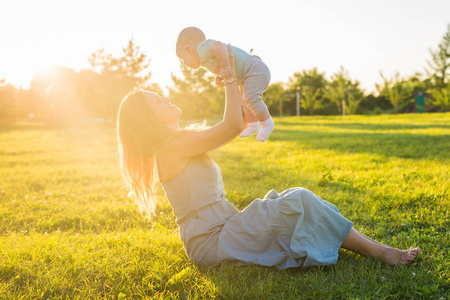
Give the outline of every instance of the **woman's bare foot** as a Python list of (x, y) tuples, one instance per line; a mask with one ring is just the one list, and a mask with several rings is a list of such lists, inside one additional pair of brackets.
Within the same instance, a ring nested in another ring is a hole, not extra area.
[(414, 260), (418, 253), (420, 253), (420, 248), (411, 248), (407, 250), (402, 250), (385, 245), (378, 242), (368, 237), (352, 228), (344, 241), (341, 246), (341, 247), (366, 256), (373, 257), (378, 257), (387, 263), (393, 265), (398, 265), (402, 266), (408, 264)]
[(412, 262), (415, 258), (418, 253), (420, 253), (420, 248), (416, 247), (417, 248), (411, 248), (407, 250), (401, 250), (394, 248), (389, 248), (391, 247), (387, 248), (383, 248), (384, 252), (381, 257), (386, 263), (393, 265), (397, 265), (401, 266), (406, 265)]

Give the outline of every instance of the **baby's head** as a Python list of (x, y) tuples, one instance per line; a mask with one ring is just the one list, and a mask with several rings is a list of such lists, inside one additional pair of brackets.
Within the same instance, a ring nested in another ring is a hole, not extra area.
[(199, 29), (195, 27), (187, 27), (181, 31), (178, 37), (176, 45), (176, 53), (179, 58), (183, 60), (183, 63), (187, 66), (191, 68), (198, 69), (201, 65), (200, 58), (197, 51), (197, 45), (202, 42), (206, 40), (204, 33)]

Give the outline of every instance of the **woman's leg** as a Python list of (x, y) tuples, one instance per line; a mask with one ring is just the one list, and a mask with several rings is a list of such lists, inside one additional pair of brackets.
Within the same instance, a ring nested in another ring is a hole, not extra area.
[(352, 228), (350, 232), (340, 247), (358, 253), (362, 255), (374, 257), (378, 257), (385, 261), (386, 263), (394, 265), (406, 265), (415, 259), (416, 255), (420, 252), (420, 248), (413, 248), (406, 250), (402, 250), (385, 245), (373, 240), (361, 233)]

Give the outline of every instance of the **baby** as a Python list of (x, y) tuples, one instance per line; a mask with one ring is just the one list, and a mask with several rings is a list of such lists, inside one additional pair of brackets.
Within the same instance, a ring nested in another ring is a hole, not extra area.
[(196, 69), (202, 66), (206, 68), (216, 75), (215, 81), (217, 85), (222, 86), (226, 83), (231, 83), (238, 80), (241, 87), (244, 103), (244, 112), (247, 123), (247, 127), (240, 135), (241, 138), (257, 133), (256, 139), (261, 142), (265, 142), (274, 128), (274, 123), (269, 113), (267, 106), (262, 100), (263, 93), (267, 88), (269, 84), (271, 75), (269, 70), (265, 63), (257, 56), (253, 56), (242, 50), (236, 47), (232, 47), (235, 58), (237, 78), (231, 76), (231, 68), (228, 56), (227, 47), (224, 43), (210, 39), (206, 40), (204, 33), (199, 29), (194, 27), (189, 27), (182, 30), (179, 35), (176, 46), (176, 53), (186, 66)]

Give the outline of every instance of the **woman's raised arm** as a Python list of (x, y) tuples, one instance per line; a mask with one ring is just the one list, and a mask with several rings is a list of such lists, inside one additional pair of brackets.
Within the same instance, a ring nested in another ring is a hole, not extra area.
[(241, 105), (241, 101), (238, 86), (238, 81), (236, 76), (234, 54), (230, 45), (229, 47), (229, 55), (233, 76), (228, 79), (225, 85), (226, 95), (226, 102), (223, 120), (219, 123), (211, 127), (196, 131), (189, 132), (178, 137), (177, 137), (172, 146), (168, 151), (174, 151), (174, 154), (180, 158), (190, 158), (217, 148), (225, 144), (236, 137), (243, 129), (244, 123)]

